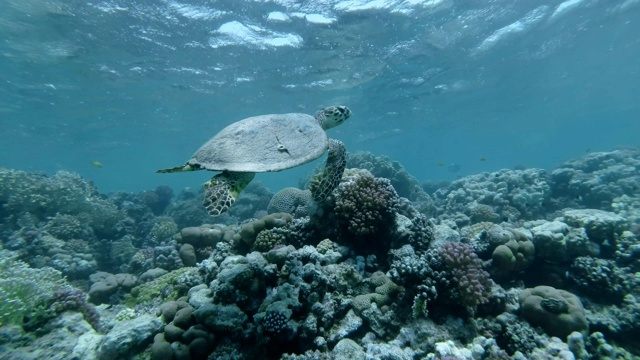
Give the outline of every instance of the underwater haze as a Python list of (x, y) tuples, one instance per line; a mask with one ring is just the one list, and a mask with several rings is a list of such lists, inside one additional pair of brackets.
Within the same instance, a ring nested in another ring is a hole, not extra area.
[[(158, 175), (154, 170), (184, 163), (202, 143), (225, 126), (249, 116), (272, 113), (301, 112), (310, 114), (327, 105), (347, 104), (355, 115), (344, 125), (328, 132), (346, 143), (348, 151), (367, 150), (399, 161), (420, 180), (448, 180), (478, 172), (525, 166), (547, 168), (584, 153), (638, 145), (640, 97), (640, 0), (520, 0), (466, 1), (441, 0), (215, 1), (69, 1), (4, 0), (0, 5), (0, 138), (0, 166), (50, 173), (60, 170), (74, 171), (95, 182), (102, 191), (150, 189), (159, 184), (199, 187), (211, 174)], [(312, 170), (312, 166), (275, 174), (259, 174), (257, 179), (275, 190), (295, 184)]]
[(0, 0), (0, 360), (640, 360), (640, 0)]

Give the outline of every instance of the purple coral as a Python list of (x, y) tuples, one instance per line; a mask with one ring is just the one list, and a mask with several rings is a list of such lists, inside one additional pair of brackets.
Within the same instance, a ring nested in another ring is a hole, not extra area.
[(449, 275), (454, 283), (454, 291), (461, 305), (466, 306), (473, 307), (487, 302), (491, 291), (492, 281), (488, 273), (482, 269), (482, 262), (469, 244), (457, 242), (447, 242), (440, 248), (439, 255)]
[(100, 315), (94, 306), (87, 302), (86, 294), (80, 290), (70, 287), (65, 287), (58, 290), (53, 294), (51, 308), (57, 315), (66, 311), (77, 311), (83, 314), (84, 319), (97, 330), (100, 323)]
[(376, 178), (369, 176), (360, 176), (356, 180), (340, 185), (334, 210), (337, 217), (342, 226), (345, 227), (350, 234), (360, 237), (373, 235), (389, 225), (392, 224), (395, 218), (395, 212), (398, 205), (397, 195), (389, 180), (382, 178)]

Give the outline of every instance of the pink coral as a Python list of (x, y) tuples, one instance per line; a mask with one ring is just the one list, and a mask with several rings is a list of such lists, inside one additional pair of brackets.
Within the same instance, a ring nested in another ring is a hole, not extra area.
[(467, 244), (458, 242), (446, 242), (440, 249), (440, 256), (444, 265), (455, 285), (454, 289), (457, 297), (461, 305), (466, 306), (473, 307), (487, 302), (491, 291), (492, 281), (488, 273), (482, 269), (482, 261), (476, 254), (471, 246)]

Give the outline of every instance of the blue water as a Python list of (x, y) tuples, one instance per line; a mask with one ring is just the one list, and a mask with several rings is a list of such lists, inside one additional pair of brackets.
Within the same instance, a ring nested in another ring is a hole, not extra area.
[[(549, 168), (588, 152), (640, 145), (640, 61), (640, 0), (615, 0), (375, 1), (244, 1), (236, 0), (214, 1), (75, 1), (2, 0), (0, 10), (0, 166), (48, 173), (70, 169), (94, 181), (102, 191), (151, 189), (160, 184), (197, 187), (212, 174), (200, 173), (161, 175), (154, 170), (182, 164), (206, 140), (228, 124), (248, 116), (267, 113), (296, 112), (314, 113), (319, 107), (335, 104), (347, 104), (355, 114), (347, 123), (329, 132), (345, 142), (350, 151), (364, 150), (396, 159), (420, 180), (445, 180), (479, 172), (519, 166)], [(275, 190), (295, 184), (318, 163), (276, 174), (261, 174), (256, 178)]]

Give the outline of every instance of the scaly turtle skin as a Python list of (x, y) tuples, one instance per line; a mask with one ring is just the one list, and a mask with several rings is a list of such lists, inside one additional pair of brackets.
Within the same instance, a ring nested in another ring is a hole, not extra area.
[(337, 140), (327, 138), (325, 130), (337, 126), (350, 117), (351, 111), (345, 106), (332, 106), (319, 111), (313, 116), (299, 113), (263, 115), (244, 119), (229, 125), (200, 147), (187, 163), (173, 168), (158, 170), (157, 173), (166, 173), (203, 170), (222, 171), (205, 184), (205, 206), (210, 215), (217, 216), (227, 211), (234, 203), (241, 192), (252, 180), (256, 172), (279, 171), (304, 164), (316, 159), (328, 150), (328, 155), (324, 170), (312, 180), (310, 189), (316, 202), (324, 200), (338, 184), (346, 165), (346, 151), (343, 143)]

